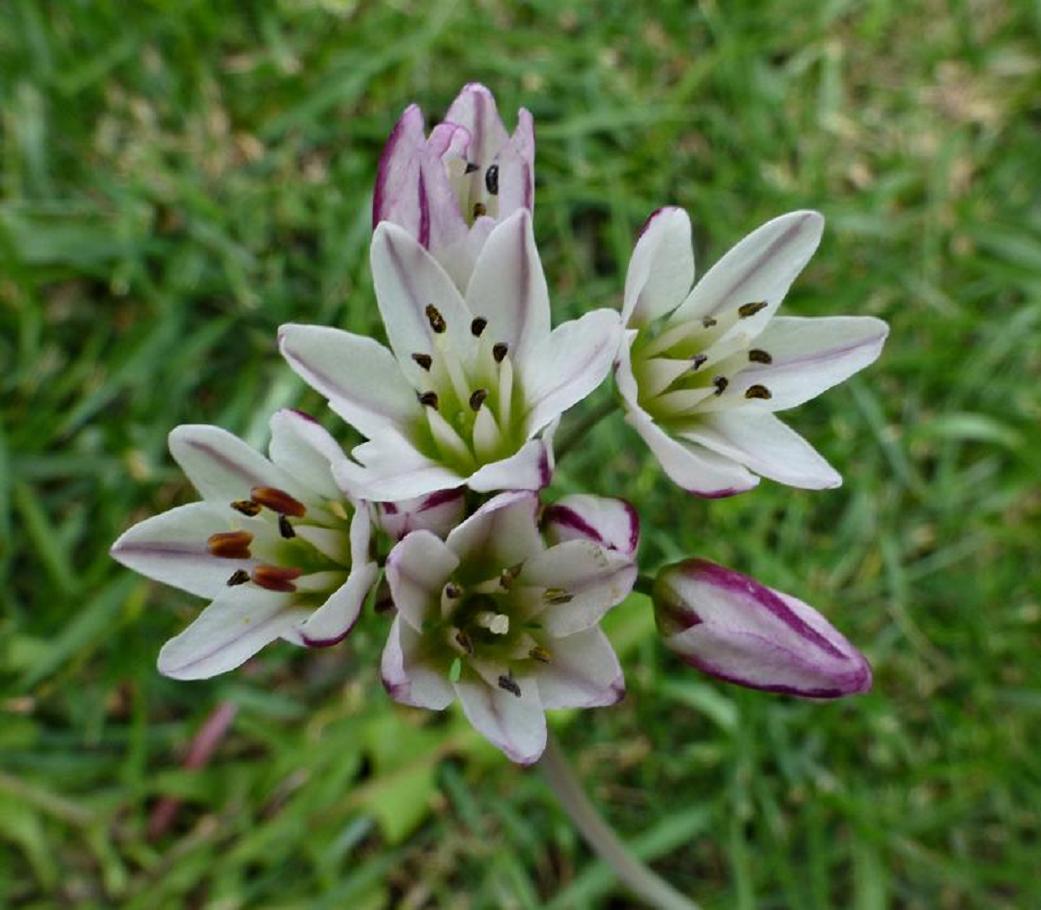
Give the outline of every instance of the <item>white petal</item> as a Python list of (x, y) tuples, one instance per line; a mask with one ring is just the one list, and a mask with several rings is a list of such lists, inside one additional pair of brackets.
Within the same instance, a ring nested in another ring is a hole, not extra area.
[(546, 723), (536, 680), (530, 676), (519, 676), (515, 679), (521, 693), (519, 697), (500, 688), (492, 688), (483, 679), (465, 678), (453, 684), (467, 718), (475, 728), (513, 761), (525, 765), (532, 764), (541, 756), (546, 744)]
[(414, 390), (405, 377), (391, 352), (372, 339), (329, 327), (287, 324), (279, 328), (280, 351), (294, 371), (326, 398), (334, 411), (365, 435), (372, 436), (391, 427), (406, 425), (419, 417), (419, 406)]
[(168, 441), (171, 454), (203, 498), (209, 502), (225, 505), (235, 500), (248, 499), (252, 486), (268, 486), (278, 488), (305, 502), (312, 498), (309, 491), (262, 455), (237, 437), (218, 427), (206, 425), (180, 425), (170, 433)]
[(888, 326), (883, 321), (870, 317), (828, 317), (818, 318), (776, 317), (756, 340), (756, 347), (768, 352), (772, 358), (772, 364), (753, 364), (732, 378), (733, 393), (739, 397), (750, 385), (761, 384), (769, 389), (772, 398), (766, 400), (751, 400), (751, 406), (771, 411), (782, 410), (796, 406), (816, 396), (874, 362), (879, 356), (888, 333)]
[(347, 565), (350, 560), (349, 555), (348, 535), (342, 530), (315, 525), (298, 523), (293, 526), (296, 536), (315, 547), (318, 551), (341, 565)]
[(534, 237), (530, 213), (522, 208), (497, 226), (490, 234), (479, 255), (466, 294), (466, 303), (473, 313), (488, 320), (486, 331), (492, 343), (505, 342), (516, 359), (522, 360), (530, 349), (543, 343), (550, 334), (550, 304), (548, 291)]
[[(412, 361), (412, 354), (419, 353), (434, 357), (445, 356), (437, 348), (447, 346), (450, 355), (463, 360), (477, 344), (470, 327), (473, 318), (450, 277), (431, 254), (406, 232), (394, 225), (384, 222), (376, 229), (370, 251), (371, 266), (377, 301), (391, 347), (402, 369), (415, 385), (428, 381), (428, 374)], [(432, 305), (443, 318), (446, 329), (438, 343), (426, 310)]]
[(325, 647), (334, 645), (343, 640), (352, 629), (359, 616), (366, 599), (379, 574), (378, 565), (373, 562), (364, 562), (353, 566), (346, 582), (338, 589), (299, 626), (299, 634), (304, 643), (312, 647)]
[(475, 472), (467, 481), (467, 485), (473, 490), (479, 492), (489, 492), (506, 489), (517, 490), (538, 490), (548, 485), (552, 477), (553, 465), (553, 455), (551, 442), (544, 432), (540, 438), (530, 440), (522, 446), (520, 450), (508, 458), (486, 464)]
[(527, 420), (530, 434), (535, 432), (592, 392), (605, 378), (618, 351), (622, 336), (618, 313), (601, 308), (558, 326), (540, 346), (531, 350), (527, 358), (517, 363), (528, 408)]
[(145, 576), (199, 596), (213, 598), (226, 590), (228, 579), (237, 568), (249, 570), (256, 562), (252, 560), (234, 560), (212, 556), (207, 549), (207, 539), (213, 533), (229, 531), (228, 513), (206, 503), (201, 502), (180, 506), (147, 519), (128, 529), (111, 547), (110, 554), (123, 565)]
[(545, 510), (543, 519), (545, 532), (549, 541), (554, 544), (568, 540), (587, 539), (608, 549), (614, 550), (628, 557), (634, 556), (639, 542), (639, 517), (632, 505), (622, 499), (583, 494), (575, 494), (560, 498)]
[(551, 637), (567, 636), (594, 626), (609, 609), (619, 603), (629, 594), (636, 579), (637, 568), (631, 559), (615, 551), (606, 549), (584, 538), (562, 542), (526, 561), (517, 582), (521, 585), (561, 589), (571, 595), (571, 600), (562, 604), (547, 604), (537, 619)]
[(455, 699), (455, 692), (449, 680), (435, 668), (424, 663), (421, 659), (418, 646), (421, 640), (420, 635), (398, 616), (394, 620), (382, 654), (380, 671), (383, 684), (392, 698), (401, 703), (433, 710), (443, 710)]
[(265, 645), (288, 632), (308, 613), (292, 608), (292, 595), (263, 590), (250, 585), (227, 589), (204, 610), (188, 628), (164, 645), (158, 657), (158, 670), (165, 675), (183, 680), (208, 678), (238, 667)]
[(733, 459), (758, 474), (787, 485), (807, 489), (828, 489), (840, 486), (843, 479), (808, 442), (772, 414), (742, 409), (705, 415), (683, 437), (708, 448), (726, 458)]
[(767, 306), (754, 316), (739, 320), (731, 331), (753, 339), (771, 318), (793, 282), (812, 256), (820, 241), (824, 223), (823, 217), (815, 211), (796, 211), (773, 219), (752, 232), (731, 249), (704, 275), (684, 302), (670, 317), (670, 325), (733, 310), (746, 303), (766, 302)]
[(642, 326), (670, 312), (684, 300), (691, 288), (695, 271), (690, 221), (686, 212), (676, 207), (664, 207), (652, 213), (644, 226), (628, 266), (622, 310), (622, 321), (627, 325)]
[[(356, 447), (351, 454), (366, 467), (358, 476), (353, 473), (342, 481), (352, 483), (357, 496), (372, 501), (397, 501), (426, 495), (444, 489), (459, 486), (465, 482), (465, 477), (418, 452), (406, 438), (394, 432), (388, 432)], [(338, 470), (335, 474), (337, 480), (342, 480)]]
[(392, 131), (382, 152), (377, 172), (373, 201), (373, 229), (381, 220), (391, 220), (418, 236), (421, 227), (422, 217), (419, 192), (420, 159), (426, 145), (423, 116), (417, 105), (413, 104), (406, 109)]
[(517, 126), (509, 141), (499, 151), (499, 217), (503, 219), (522, 207), (532, 211), (534, 202), (534, 169), (535, 139), (532, 115), (522, 107), (518, 112)]
[(463, 488), (447, 489), (424, 496), (396, 502), (381, 502), (376, 504), (377, 523), (381, 530), (397, 542), (413, 530), (426, 529), (444, 538), (451, 529), (462, 520), (465, 510), (465, 497)]
[(445, 114), (444, 121), (465, 127), (471, 135), (471, 141), (467, 151), (468, 160), (479, 165), (477, 176), (483, 179), (483, 172), (492, 162), (496, 154), (508, 140), (508, 135), (499, 115), (493, 94), (483, 84), (471, 83), (463, 87)]
[(468, 570), (480, 572), (482, 568), (489, 572), (484, 578), (522, 562), (542, 550), (543, 546), (536, 522), (536, 516), (539, 505), (538, 494), (526, 491), (516, 491), (501, 494), (488, 501), (465, 521), (449, 533), (446, 543)]
[(424, 619), (430, 611), (439, 609), (441, 591), (459, 564), (457, 556), (443, 541), (430, 531), (420, 530), (410, 534), (394, 546), (387, 558), (386, 565), (386, 576), (394, 603), (401, 616), (416, 630), (421, 630)]
[(625, 689), (623, 673), (617, 657), (609, 640), (599, 628), (591, 628), (557, 640), (553, 644), (549, 662), (538, 667), (536, 673), (540, 696), (544, 709), (595, 707), (613, 705), (624, 697)]
[(313, 418), (302, 412), (289, 409), (280, 409), (270, 420), (271, 435), (269, 453), (272, 461), (288, 473), (308, 486), (311, 490), (328, 499), (341, 499), (341, 491), (333, 477), (332, 466), (349, 460), (343, 450), (333, 437)]

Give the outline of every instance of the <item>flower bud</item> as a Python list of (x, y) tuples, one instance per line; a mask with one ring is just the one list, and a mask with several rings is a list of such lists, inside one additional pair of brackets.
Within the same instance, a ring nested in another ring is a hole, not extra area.
[(814, 609), (793, 597), (765, 587), (748, 576), (701, 559), (689, 559), (662, 569), (656, 581), (653, 596), (657, 625), (666, 645), (686, 662), (708, 674), (746, 687), (810, 698), (834, 698), (870, 690), (872, 674), (866, 659)]

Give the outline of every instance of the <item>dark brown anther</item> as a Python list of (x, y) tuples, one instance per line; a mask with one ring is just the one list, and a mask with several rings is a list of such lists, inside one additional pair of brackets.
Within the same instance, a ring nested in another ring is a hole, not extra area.
[(475, 317), (471, 323), (471, 332), (476, 337), (480, 337), (487, 325), (487, 319), (480, 317)]
[(419, 402), (425, 406), (434, 408), (436, 410), (438, 407), (438, 397), (436, 392), (432, 391), (428, 391), (417, 395)]
[(473, 205), (473, 214), (474, 218), (484, 216), (487, 212), (487, 208), (482, 202), (478, 202)]
[(530, 658), (542, 663), (549, 663), (551, 660), (551, 653), (545, 648), (536, 644), (536, 646), (532, 647), (528, 655)]
[(724, 376), (720, 375), (713, 378), (712, 383), (715, 388), (715, 395), (720, 396), (725, 391), (729, 384), (729, 380)]
[(520, 573), (523, 567), (523, 562), (516, 565), (502, 570), (500, 574), (499, 581), (500, 587), (504, 590), (510, 590), (514, 582)]
[(423, 353), (413, 353), (411, 357), (415, 363), (421, 367), (424, 371), (429, 371), (432, 365), (432, 358), (430, 355)]
[(759, 312), (768, 305), (765, 301), (747, 303), (738, 307), (738, 314), (740, 318), (747, 318), (752, 316)]
[(253, 517), (260, 513), (262, 507), (260, 504), (251, 500), (238, 500), (230, 503), (231, 508), (249, 517)]
[(465, 168), (465, 173), (470, 174), (480, 169), (477, 163), (467, 161)]
[(760, 384), (756, 384), (746, 388), (744, 395), (746, 399), (759, 399), (766, 400), (771, 398), (772, 394), (766, 386)]
[(455, 636), (455, 641), (463, 650), (468, 655), (473, 656), (475, 652), (473, 643), (469, 635), (464, 630), (458, 630)]
[(573, 598), (574, 595), (560, 588), (546, 588), (544, 595), (544, 599), (548, 604), (555, 605), (559, 605), (569, 603)]
[(521, 697), (521, 690), (515, 679), (510, 675), (500, 675), (498, 678), (498, 686), (505, 691), (509, 692), (517, 697)]
[(265, 564), (254, 567), (250, 579), (257, 585), (268, 590), (279, 592), (296, 592), (296, 587), (292, 582), (303, 574), (301, 569), (293, 567), (283, 567)]
[(504, 360), (508, 352), (508, 344), (504, 342), (498, 342), (492, 347), (492, 352), (495, 362), (500, 363)]
[(432, 304), (428, 304), (425, 308), (425, 314), (429, 322), (431, 328), (435, 333), (440, 334), (446, 332), (446, 323), (440, 311)]
[(296, 537), (296, 533), (291, 523), (286, 515), (279, 515), (278, 524), (280, 535), (287, 540)]
[(210, 554), (219, 558), (247, 559), (251, 558), (250, 547), (254, 535), (246, 531), (233, 531), (212, 534), (207, 540), (207, 547)]
[(497, 195), (499, 190), (498, 184), (499, 168), (498, 164), (492, 164), (487, 170), (485, 174), (485, 185), (488, 192), (492, 195)]
[(303, 517), (306, 513), (306, 506), (284, 491), (276, 488), (266, 487), (253, 487), (250, 493), (252, 500), (278, 513), (295, 517)]
[(772, 356), (767, 351), (760, 349), (750, 349), (748, 352), (748, 357), (749, 361), (762, 364), (772, 364)]
[(448, 598), (453, 600), (458, 598), (463, 594), (461, 589), (457, 584), (450, 582), (444, 586), (444, 595)]
[(702, 318), (702, 324), (704, 328), (711, 328), (717, 324), (717, 320), (710, 316), (706, 316)]
[(475, 412), (480, 410), (488, 395), (488, 390), (482, 388), (474, 391), (469, 398), (469, 406)]
[(703, 353), (699, 353), (692, 358), (691, 363), (691, 371), (697, 371), (708, 360), (708, 356)]
[(238, 569), (229, 578), (226, 583), (228, 587), (237, 586), (246, 583), (250, 580), (250, 576), (248, 572), (242, 569)]

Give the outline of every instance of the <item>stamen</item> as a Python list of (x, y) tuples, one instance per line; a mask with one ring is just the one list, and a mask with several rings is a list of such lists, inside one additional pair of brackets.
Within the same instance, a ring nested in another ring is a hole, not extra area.
[(480, 169), (477, 163), (468, 161), (466, 164), (464, 174), (470, 174)]
[(704, 328), (709, 328), (713, 327), (718, 324), (716, 319), (710, 316), (706, 316), (702, 318), (702, 324)]
[(473, 643), (469, 635), (461, 629), (456, 631), (454, 638), (455, 642), (460, 646), (467, 655), (472, 656), (474, 655), (475, 651)]
[(708, 356), (703, 353), (699, 353), (692, 358), (690, 371), (696, 371), (708, 360)]
[(548, 604), (557, 605), (565, 604), (571, 601), (574, 595), (561, 588), (547, 588), (544, 593), (544, 599)]
[(296, 533), (291, 523), (286, 515), (280, 515), (278, 521), (279, 531), (281, 536), (286, 539), (291, 539), (296, 537)]
[(512, 675), (500, 675), (498, 678), (498, 686), (505, 691), (509, 692), (517, 697), (521, 697), (521, 690)]
[(244, 584), (250, 580), (250, 576), (248, 572), (242, 569), (238, 569), (229, 578), (226, 583), (228, 587)]
[(497, 342), (492, 349), (492, 354), (495, 362), (500, 363), (504, 360), (508, 352), (508, 344), (504, 342)]
[(487, 389), (480, 388), (474, 391), (469, 398), (469, 406), (474, 412), (479, 411), (489, 394)]
[(251, 517), (257, 516), (262, 508), (260, 504), (251, 500), (238, 500), (230, 503), (230, 507), (244, 515)]
[(416, 364), (420, 366), (423, 370), (428, 371), (431, 369), (432, 362), (432, 358), (430, 355), (423, 353), (414, 353), (410, 356)]
[(743, 304), (738, 309), (738, 314), (740, 318), (747, 318), (752, 316), (759, 312), (767, 306), (767, 302), (762, 301)]
[(429, 391), (417, 394), (418, 401), (425, 406), (430, 407), (436, 410), (438, 407), (438, 397), (436, 392), (432, 391)]
[(431, 328), (435, 333), (440, 334), (446, 332), (446, 323), (440, 311), (432, 304), (428, 304), (425, 308), (425, 314), (429, 322)]
[(446, 597), (450, 599), (457, 599), (461, 596), (462, 592), (461, 588), (454, 583), (450, 582), (444, 586), (443, 592)]
[(265, 565), (255, 567), (251, 576), (254, 584), (271, 591), (291, 592), (296, 590), (295, 580), (304, 574), (303, 569), (298, 569), (294, 567)]
[(251, 488), (250, 495), (254, 501), (280, 514), (302, 517), (306, 514), (306, 506), (284, 491), (276, 488), (259, 486)]
[(471, 332), (476, 337), (480, 337), (487, 325), (487, 319), (480, 317), (475, 317), (471, 324)]
[(487, 191), (492, 195), (498, 195), (498, 186), (499, 166), (494, 164), (487, 169), (485, 176), (485, 183)]
[(487, 213), (487, 209), (485, 205), (480, 202), (476, 202), (473, 206), (473, 214), (474, 218), (476, 218), (484, 215)]
[(760, 384), (756, 384), (746, 388), (744, 395), (746, 399), (762, 399), (764, 400), (772, 398), (772, 394), (766, 386)]
[(772, 364), (772, 356), (767, 351), (760, 349), (750, 349), (748, 352), (748, 359), (752, 362), (764, 364)]
[(542, 663), (549, 663), (551, 660), (551, 654), (546, 648), (536, 645), (529, 652), (528, 656), (533, 659)]
[(728, 386), (730, 381), (725, 377), (720, 375), (713, 378), (712, 383), (715, 388), (715, 394), (718, 396), (722, 395)]
[(207, 547), (210, 554), (219, 558), (249, 559), (251, 555), (249, 546), (253, 539), (253, 535), (246, 531), (233, 531), (212, 534), (207, 540)]
[(499, 577), (499, 584), (502, 589), (507, 591), (511, 589), (513, 584), (523, 567), (523, 562), (516, 565), (502, 570)]

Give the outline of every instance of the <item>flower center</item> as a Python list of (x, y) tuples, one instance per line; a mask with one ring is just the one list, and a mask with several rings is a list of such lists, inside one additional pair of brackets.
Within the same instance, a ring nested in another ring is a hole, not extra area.
[(735, 377), (750, 367), (772, 364), (773, 357), (766, 349), (750, 347), (749, 335), (739, 326), (741, 322), (754, 316), (768, 305), (764, 302), (751, 302), (716, 315), (683, 322), (649, 335), (640, 332), (631, 351), (634, 376), (638, 384), (640, 405), (660, 422), (676, 421), (687, 422), (699, 414), (740, 404), (742, 400), (769, 399), (772, 392), (763, 384), (734, 384)]
[(207, 540), (207, 548), (211, 555), (241, 564), (228, 575), (227, 586), (232, 587), (249, 583), (267, 590), (321, 595), (340, 585), (350, 562), (347, 532), (350, 514), (344, 503), (337, 501), (310, 509), (285, 491), (271, 487), (255, 486), (249, 492), (249, 497), (231, 502), (230, 507), (248, 519), (245, 528), (211, 534)]
[(506, 457), (515, 451), (523, 431), (521, 424), (523, 399), (515, 374), (508, 344), (489, 337), (487, 320), (479, 316), (473, 318), (468, 332), (475, 341), (466, 352), (453, 351), (444, 317), (431, 303), (426, 308), (426, 315), (433, 333), (433, 353), (412, 353), (412, 359), (429, 379), (417, 389), (417, 396), (424, 409), (424, 420), (417, 428), (417, 447), (427, 455), (464, 473), (470, 473), (478, 466)]
[(480, 217), (486, 215), (494, 219), (498, 218), (499, 168), (498, 162), (484, 163), (468, 161), (461, 157), (444, 162), (449, 181), (455, 195), (460, 214), (470, 227)]

